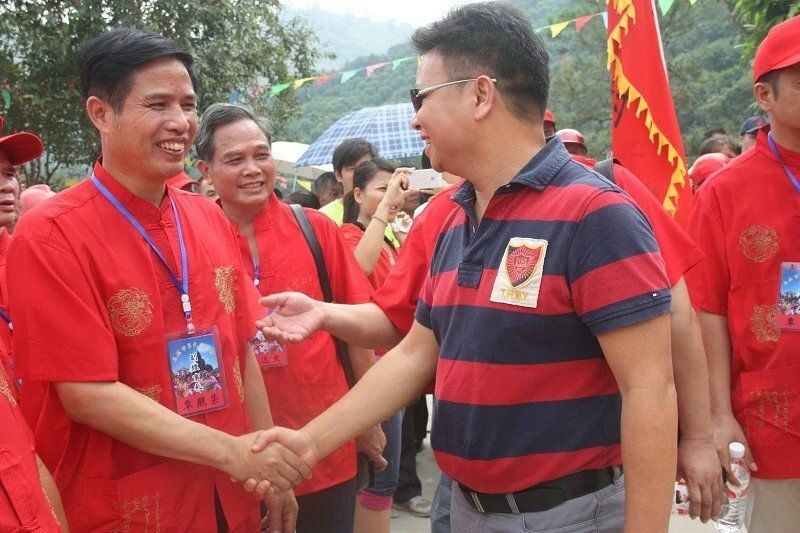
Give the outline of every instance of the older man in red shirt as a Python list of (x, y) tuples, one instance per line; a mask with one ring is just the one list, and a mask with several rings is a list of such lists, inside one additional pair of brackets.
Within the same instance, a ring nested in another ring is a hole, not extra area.
[(800, 345), (799, 295), (800, 245), (797, 230), (797, 214), (800, 207), (800, 27), (800, 15), (773, 27), (758, 49), (754, 62), (754, 94), (758, 105), (769, 117), (771, 126), (760, 131), (754, 148), (745, 152), (707, 180), (697, 198), (689, 230), (707, 257), (689, 276), (693, 300), (699, 309), (710, 374), (712, 411), (717, 449), (727, 459), (727, 445), (734, 440), (747, 444), (747, 458), (754, 472), (751, 484), (753, 499), (748, 529), (751, 533), (796, 531), (800, 520)]
[[(175, 43), (159, 35), (132, 28), (116, 28), (83, 44), (78, 59), (87, 112), (100, 137), (103, 157), (96, 163), (91, 177), (26, 215), (17, 227), (9, 253), (8, 276), (15, 321), (14, 348), (23, 382), (22, 409), (34, 432), (40, 457), (52, 468), (71, 524), (78, 531), (255, 531), (260, 523), (259, 503), (230, 480), (254, 478), (284, 489), (301, 480), (298, 469), (309, 475), (294, 455), (277, 447), (264, 454), (252, 453), (253, 430), (272, 425), (263, 382), (248, 342), (255, 333), (251, 312), (254, 295), (244, 274), (234, 234), (217, 207), (200, 197), (165, 185), (165, 180), (181, 170), (197, 129), (195, 84), (191, 56)], [(279, 459), (287, 458), (295, 467), (275, 466)], [(292, 531), (293, 519), (282, 529)]]

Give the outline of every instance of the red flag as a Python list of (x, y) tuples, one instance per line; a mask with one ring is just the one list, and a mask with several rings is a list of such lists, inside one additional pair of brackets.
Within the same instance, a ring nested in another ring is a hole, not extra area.
[(321, 85), (332, 79), (337, 74), (333, 73), (331, 74), (324, 74), (317, 76), (316, 81), (316, 85)]
[(587, 15), (589, 16), (584, 16), (577, 18), (575, 22), (576, 24), (576, 31), (579, 32), (583, 29), (582, 28), (596, 15)]
[(653, 0), (608, 0), (608, 65), (612, 81), (612, 145), (614, 156), (641, 179), (681, 225), (685, 225), (691, 212), (692, 194), (687, 175), (686, 157), (670, 90), (665, 61)]

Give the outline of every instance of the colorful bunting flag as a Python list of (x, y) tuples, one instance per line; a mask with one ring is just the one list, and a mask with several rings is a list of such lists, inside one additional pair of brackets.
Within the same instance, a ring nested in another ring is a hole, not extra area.
[(365, 67), (366, 72), (366, 76), (369, 77), (377, 70), (387, 65), (389, 63), (385, 62), (382, 62), (375, 64)]
[(603, 24), (604, 22), (604, 26), (607, 30), (608, 26), (608, 16), (607, 12), (602, 14)]
[(293, 84), (294, 89), (299, 89), (304, 84), (314, 79), (313, 77), (306, 77), (308, 78), (299, 79), (294, 81)]
[(316, 85), (321, 85), (325, 83), (335, 77), (337, 75), (334, 73), (330, 73), (328, 74), (324, 74), (317, 76), (316, 81)]
[(10, 91), (6, 90), (2, 90), (2, 94), (3, 100), (4, 105), (3, 110), (6, 111), (11, 108), (11, 95)]
[(413, 59), (413, 57), (405, 57), (407, 58), (403, 58), (397, 59), (392, 61), (392, 70), (394, 70), (401, 64), (409, 60)]
[(586, 15), (588, 16), (583, 16), (576, 19), (575, 21), (576, 27), (576, 32), (580, 32), (587, 23), (594, 18), (595, 15)]
[(342, 73), (342, 76), (341, 83), (345, 83), (363, 69), (355, 69), (353, 70), (347, 71)]
[(562, 22), (550, 25), (549, 28), (551, 32), (551, 36), (554, 38), (558, 36), (569, 24), (571, 21)]
[(231, 104), (239, 102), (241, 100), (241, 96), (240, 93), (234, 91), (234, 92), (229, 93), (228, 98), (228, 103), (232, 103)]
[(286, 82), (288, 83), (284, 83), (272, 86), (270, 90), (270, 97), (272, 97), (276, 96), (288, 88), (291, 84), (290, 82)]
[(662, 14), (665, 15), (667, 14), (673, 5), (675, 0), (658, 0), (659, 6)]

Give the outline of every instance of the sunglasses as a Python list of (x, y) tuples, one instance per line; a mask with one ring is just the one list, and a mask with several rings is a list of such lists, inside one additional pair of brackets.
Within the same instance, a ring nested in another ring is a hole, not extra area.
[[(470, 79), (466, 79), (448, 82), (436, 85), (421, 89), (412, 88), (410, 91), (411, 102), (415, 112), (418, 112), (421, 108), (424, 99), (434, 91), (440, 88), (456, 84), (466, 83), (475, 81), (479, 78), (474, 78)], [(490, 78), (490, 81), (495, 83), (498, 81), (494, 78)]]

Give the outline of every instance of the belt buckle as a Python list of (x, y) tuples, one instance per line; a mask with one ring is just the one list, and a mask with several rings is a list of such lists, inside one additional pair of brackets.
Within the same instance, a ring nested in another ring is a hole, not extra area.
[(474, 504), (478, 511), (485, 514), (485, 510), (482, 505), (476, 493), (470, 491), (470, 495)]

